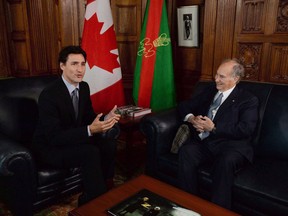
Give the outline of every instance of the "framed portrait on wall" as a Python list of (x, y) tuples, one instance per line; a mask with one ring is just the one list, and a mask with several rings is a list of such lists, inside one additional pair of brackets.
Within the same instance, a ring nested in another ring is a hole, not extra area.
[(178, 44), (179, 46), (190, 47), (198, 47), (199, 45), (199, 23), (198, 16), (199, 10), (198, 5), (195, 5), (191, 6), (184, 6), (177, 8), (177, 13), (178, 33)]

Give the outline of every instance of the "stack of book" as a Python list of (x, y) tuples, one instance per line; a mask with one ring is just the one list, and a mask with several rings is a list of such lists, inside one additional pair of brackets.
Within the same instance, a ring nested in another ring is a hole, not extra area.
[(140, 107), (132, 105), (128, 105), (126, 106), (122, 106), (117, 108), (117, 113), (121, 114), (121, 116), (125, 117), (129, 116), (127, 117), (137, 117), (145, 115), (151, 113), (151, 109), (149, 108)]

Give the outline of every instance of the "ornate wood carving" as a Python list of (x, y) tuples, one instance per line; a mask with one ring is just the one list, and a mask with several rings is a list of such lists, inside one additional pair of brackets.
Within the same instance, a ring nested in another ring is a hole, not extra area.
[(280, 0), (279, 2), (277, 18), (276, 31), (276, 33), (288, 33), (288, 0)]
[(271, 57), (269, 63), (270, 61), (270, 81), (275, 82), (288, 82), (288, 47), (287, 45), (277, 44), (273, 44), (271, 50)]
[(242, 18), (243, 16), (242, 29), (242, 33), (247, 33), (245, 32), (252, 33), (263, 33), (264, 29), (263, 26), (265, 17), (264, 16), (265, 0), (244, 0), (243, 3), (243, 7), (242, 14), (243, 12)]
[(240, 62), (244, 65), (245, 69), (245, 79), (248, 80), (253, 80), (257, 82), (260, 71), (259, 72), (260, 67), (261, 55), (262, 48), (262, 44), (240, 43), (239, 46), (239, 58)]

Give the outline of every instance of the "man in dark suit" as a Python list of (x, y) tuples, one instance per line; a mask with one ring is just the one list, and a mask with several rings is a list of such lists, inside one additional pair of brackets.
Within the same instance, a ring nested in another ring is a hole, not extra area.
[(190, 193), (197, 194), (197, 168), (202, 164), (208, 161), (213, 162), (212, 181), (212, 194), (211, 201), (226, 208), (231, 208), (231, 191), (235, 173), (247, 164), (252, 161), (253, 151), (250, 142), (251, 137), (256, 127), (258, 116), (258, 100), (254, 95), (239, 88), (237, 84), (244, 75), (244, 67), (235, 59), (230, 59), (224, 61), (219, 67), (215, 76), (215, 84), (204, 90), (189, 100), (181, 103), (178, 107), (179, 113), (190, 129), (190, 137), (182, 146), (179, 150), (179, 182), (181, 187)]
[[(90, 98), (90, 92), (88, 84), (82, 81), (85, 73), (86, 52), (78, 46), (68, 46), (61, 50), (59, 54), (59, 62), (62, 72), (62, 77), (57, 80), (44, 89), (40, 95), (38, 103), (39, 109), (39, 122), (34, 135), (33, 147), (40, 161), (51, 167), (60, 168), (81, 167), (83, 178), (83, 193), (79, 196), (78, 205), (81, 205), (102, 194), (106, 191), (105, 179), (113, 177), (114, 167), (114, 160), (116, 149), (116, 140), (104, 139), (101, 134), (112, 128), (118, 121), (121, 115), (115, 114), (116, 106), (105, 116), (101, 113), (96, 115), (93, 110)], [(73, 98), (75, 98), (75, 108), (74, 105)]]

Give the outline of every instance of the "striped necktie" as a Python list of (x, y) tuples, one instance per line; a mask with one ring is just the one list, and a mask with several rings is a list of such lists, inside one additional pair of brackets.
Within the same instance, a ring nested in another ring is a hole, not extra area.
[[(212, 121), (214, 117), (218, 107), (221, 105), (222, 97), (223, 97), (223, 93), (220, 93), (218, 97), (214, 100), (210, 106), (207, 116), (209, 118), (210, 118)], [(209, 136), (210, 132), (206, 131), (201, 134), (201, 138), (202, 140), (207, 137)]]
[(209, 118), (210, 118), (212, 121), (214, 117), (214, 113), (215, 114), (217, 109), (220, 105), (222, 100), (223, 94), (224, 93), (220, 93), (219, 95), (213, 102), (210, 106), (207, 116)]
[(78, 88), (76, 88), (72, 91), (71, 96), (71, 97), (74, 109), (76, 120), (78, 116), (78, 106), (79, 102), (78, 93)]

